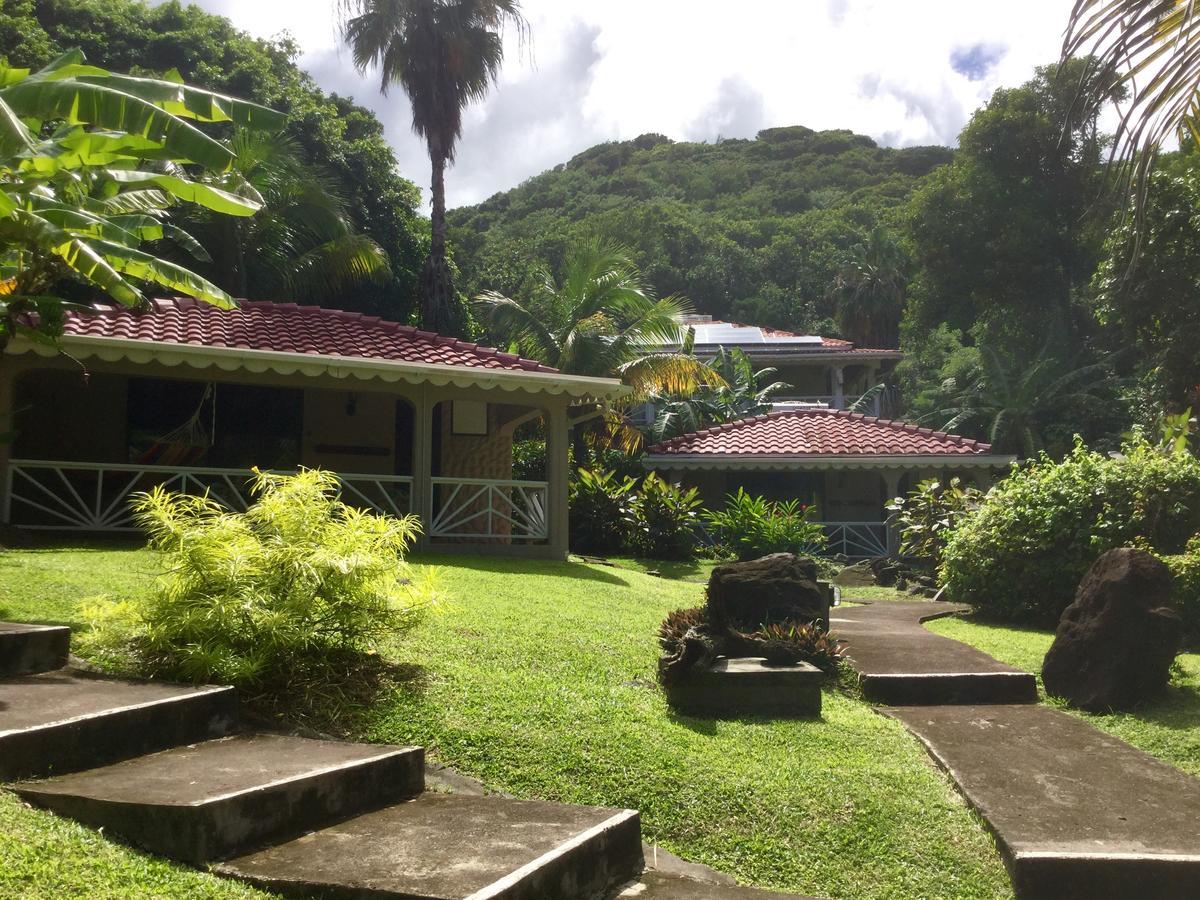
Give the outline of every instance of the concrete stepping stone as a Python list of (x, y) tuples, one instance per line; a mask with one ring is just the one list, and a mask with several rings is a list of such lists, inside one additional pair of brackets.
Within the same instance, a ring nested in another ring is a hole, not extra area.
[(294, 838), (307, 830), (419, 794), (424, 788), (423, 749), (314, 740), (282, 735), (245, 734), (172, 749), (88, 771), (9, 786), (26, 801), (118, 836), (149, 851), (197, 864), (253, 849), (267, 842)]
[(0, 678), (51, 671), (66, 666), (70, 645), (70, 629), (63, 626), (31, 625), (18, 623), (0, 622)]
[(909, 707), (884, 709), (916, 735), (994, 832), (1019, 898), (1066, 900), (1193, 899), (1200, 896), (1200, 781), (1093, 727), (1078, 717), (1041, 705), (988, 705), (984, 706)]
[(814, 900), (800, 895), (771, 892), (730, 884), (707, 882), (659, 872), (648, 872), (633, 884), (627, 887), (617, 895), (617, 900)]
[(892, 705), (1006, 703), (1037, 702), (1036, 677), (1009, 666), (965, 644), (933, 633), (922, 627), (922, 622), (969, 610), (965, 606), (940, 602), (911, 602), (897, 601), (834, 609), (830, 628), (848, 644), (849, 661), (859, 674), (864, 695), (873, 702)]
[(69, 669), (0, 680), (0, 781), (44, 776), (74, 771), (231, 733), (237, 720), (236, 692), (228, 687), (195, 687), (156, 682), (139, 682), (89, 677)]
[(643, 866), (639, 816), (633, 811), (487, 797), (426, 793), (419, 797), (218, 865), (215, 871), (288, 896), (319, 896), (323, 898), (404, 898), (412, 900), (574, 900), (601, 895), (634, 878)]

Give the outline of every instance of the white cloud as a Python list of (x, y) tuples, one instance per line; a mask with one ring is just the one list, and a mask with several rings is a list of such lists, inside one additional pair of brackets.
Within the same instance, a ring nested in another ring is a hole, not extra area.
[[(1002, 4), (946, 0), (744, 0), (734, 7), (711, 0), (524, 0), (534, 37), (532, 53), (521, 57), (513, 40), (499, 87), (484, 104), (469, 110), (455, 168), (447, 175), (450, 205), (471, 203), (508, 188), (602, 140), (628, 139), (653, 130), (680, 139), (751, 136), (758, 128), (798, 124), (818, 129), (847, 128), (889, 144), (952, 143), (970, 115), (998, 88), (1027, 81), (1036, 66), (1055, 60), (1072, 0), (1010, 0)], [(424, 148), (411, 131), (408, 104), (399, 89), (382, 99), (375, 79), (359, 77), (338, 41), (332, 4), (325, 0), (201, 0), (201, 4), (260, 37), (289, 31), (303, 49), (302, 63), (326, 89), (349, 95), (380, 114), (405, 174), (421, 185), (428, 181)]]

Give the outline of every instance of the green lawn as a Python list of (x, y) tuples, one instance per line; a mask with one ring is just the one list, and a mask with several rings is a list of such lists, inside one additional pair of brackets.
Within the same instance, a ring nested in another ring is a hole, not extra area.
[(670, 561), (647, 560), (629, 557), (612, 557), (606, 560), (615, 567), (642, 573), (654, 572), (665, 578), (673, 580), (706, 584), (714, 567), (721, 564), (725, 561), (717, 560)]
[[(1076, 713), (1097, 727), (1191, 774), (1200, 776), (1200, 653), (1186, 653), (1179, 657), (1171, 685), (1164, 697), (1135, 712), (1109, 715), (1092, 715)], [(1000, 660), (1029, 672), (1040, 675), (1042, 660), (1053, 639), (1052, 632), (988, 624), (960, 618), (946, 618), (927, 623), (926, 627), (935, 632), (973, 645)], [(1067, 708), (1052, 699), (1054, 705)]]
[(105, 840), (98, 833), (44, 811), (31, 809), (9, 794), (0, 792), (0, 897), (46, 900), (71, 897), (92, 900), (123, 900), (127, 898), (211, 898), (215, 900), (245, 900), (273, 896), (210, 875), (165, 862)]
[[(672, 715), (654, 682), (657, 624), (668, 610), (701, 602), (702, 585), (607, 566), (446, 557), (435, 560), (453, 604), (415, 631), (393, 654), (420, 673), (411, 683), (380, 699), (354, 736), (373, 740), (424, 744), (461, 771), (519, 796), (639, 808), (646, 837), (679, 854), (732, 873), (742, 882), (839, 898), (1008, 897), (1011, 889), (990, 837), (902, 727), (844, 693), (826, 691), (823, 719), (814, 722), (710, 721)], [(147, 590), (156, 560), (145, 551), (80, 549), (61, 551), (11, 551), (0, 555), (0, 609), (32, 619), (75, 622), (78, 599), (103, 595), (115, 598)], [(47, 818), (9, 801), (4, 813), (6, 855), (44, 835)], [(67, 884), (46, 873), (45, 892), (63, 896), (90, 882), (121, 895), (132, 877), (91, 869)], [(199, 876), (163, 864), (157, 877), (171, 881), (171, 888), (145, 887), (151, 894), (185, 890)], [(146, 864), (134, 853), (103, 845), (126, 874)]]

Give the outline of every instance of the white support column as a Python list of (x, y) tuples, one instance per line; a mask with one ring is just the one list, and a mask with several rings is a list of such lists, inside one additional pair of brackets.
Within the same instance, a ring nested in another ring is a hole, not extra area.
[[(904, 473), (899, 469), (885, 469), (881, 472), (886, 487), (887, 501), (889, 503), (898, 496), (900, 481)], [(890, 555), (898, 552), (899, 542), (898, 529), (890, 521), (887, 525), (887, 548)]]
[(569, 470), (569, 430), (565, 403), (554, 403), (547, 409), (546, 430), (546, 441), (547, 517), (549, 536), (549, 547), (552, 558), (565, 559), (569, 550), (569, 492), (568, 488)]
[(421, 519), (423, 532), (418, 544), (418, 549), (427, 550), (430, 545), (428, 534), (433, 518), (432, 460), (433, 438), (433, 411), (435, 402), (428, 385), (421, 385), (414, 413), (415, 432), (413, 455), (412, 511)]
[(844, 366), (837, 365), (831, 368), (831, 386), (833, 398), (832, 404), (835, 409), (844, 409), (846, 405), (845, 401), (844, 384)]
[[(868, 389), (872, 389), (879, 385), (880, 370), (877, 366), (871, 366), (868, 371)], [(882, 395), (878, 393), (874, 396), (873, 403), (873, 415), (880, 418), (882, 411)]]

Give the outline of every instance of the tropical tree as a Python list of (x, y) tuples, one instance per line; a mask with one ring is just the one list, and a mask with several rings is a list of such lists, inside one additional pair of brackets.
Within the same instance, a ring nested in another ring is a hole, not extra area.
[(1112, 152), (1124, 180), (1132, 178), (1138, 186), (1136, 208), (1140, 213), (1157, 149), (1172, 136), (1200, 137), (1200, 10), (1194, 0), (1075, 0), (1063, 42), (1062, 57), (1089, 56), (1089, 69), (1079, 81), (1078, 106), (1093, 113), (1113, 98), (1114, 90), (1129, 98), (1119, 117)]
[(697, 385), (695, 389), (685, 394), (667, 394), (652, 392), (647, 400), (655, 416), (647, 429), (647, 439), (654, 443), (682, 434), (760, 414), (770, 410), (772, 397), (789, 388), (785, 382), (768, 380), (777, 373), (774, 368), (754, 369), (752, 362), (745, 352), (739, 348), (728, 349), (722, 346), (710, 366), (722, 381)]
[(1045, 435), (1048, 426), (1067, 413), (1078, 415), (1107, 406), (1112, 402), (1105, 396), (1113, 386), (1112, 356), (1085, 364), (1055, 356), (1052, 342), (1047, 342), (1028, 366), (1003, 356), (990, 346), (979, 347), (979, 366), (960, 381), (951, 378), (942, 388), (952, 397), (951, 404), (933, 416), (942, 421), (941, 431), (982, 434), (996, 451), (1016, 453), (1025, 458), (1031, 457), (1046, 446)]
[(893, 348), (899, 346), (899, 330), (911, 262), (907, 255), (885, 229), (876, 227), (867, 238), (852, 248), (829, 289), (830, 298), (836, 301), (837, 320), (842, 334), (860, 347)]
[(457, 141), (461, 136), (463, 110), (472, 102), (483, 99), (498, 77), (504, 54), (502, 29), (513, 24), (523, 35), (528, 28), (517, 0), (340, 0), (343, 12), (343, 36), (352, 49), (354, 62), (360, 73), (376, 67), (380, 72), (381, 92), (386, 96), (392, 84), (399, 83), (411, 102), (413, 130), (425, 140), (432, 166), (431, 195), (432, 238), (429, 255), (421, 275), (422, 317), (426, 328), (453, 333), (462, 327), (454, 311), (454, 287), (446, 256), (445, 169), (454, 160)]
[[(227, 146), (198, 129), (192, 122), (231, 122), (247, 128), (280, 128), (283, 117), (270, 109), (166, 79), (124, 77), (87, 64), (79, 51), (67, 52), (37, 72), (0, 65), (0, 349), (20, 330), (42, 337), (54, 331), (64, 309), (64, 284), (73, 281), (128, 306), (143, 302), (142, 284), (149, 283), (220, 305), (232, 305), (230, 295), (207, 279), (155, 252), (156, 242), (169, 239), (202, 255), (197, 242), (170, 222), (166, 210), (178, 203), (194, 204), (224, 215), (251, 216), (261, 207), (261, 197), (229, 168), (235, 155)], [(37, 329), (25, 313), (38, 311)]]
[(204, 271), (218, 284), (239, 297), (251, 299), (285, 298), (302, 302), (332, 301), (359, 286), (389, 274), (387, 254), (374, 240), (354, 229), (336, 180), (325, 168), (305, 162), (295, 141), (287, 135), (238, 130), (229, 144), (235, 155), (230, 168), (261, 196), (265, 206), (253, 218), (232, 218), (199, 211), (188, 219), (189, 231), (216, 254)]
[(625, 408), (608, 410), (611, 429), (620, 445), (631, 447), (640, 442), (640, 434), (630, 428), (622, 410), (640, 404), (657, 393), (686, 394), (703, 385), (722, 383), (719, 375), (689, 352), (676, 352), (671, 348), (684, 346), (688, 336), (680, 322), (691, 306), (680, 296), (657, 298), (644, 282), (626, 247), (592, 236), (568, 250), (560, 279), (544, 266), (538, 271), (533, 292), (525, 304), (489, 290), (474, 300), (484, 322), (500, 342), (530, 358), (537, 359), (567, 374), (621, 378), (631, 389)]

